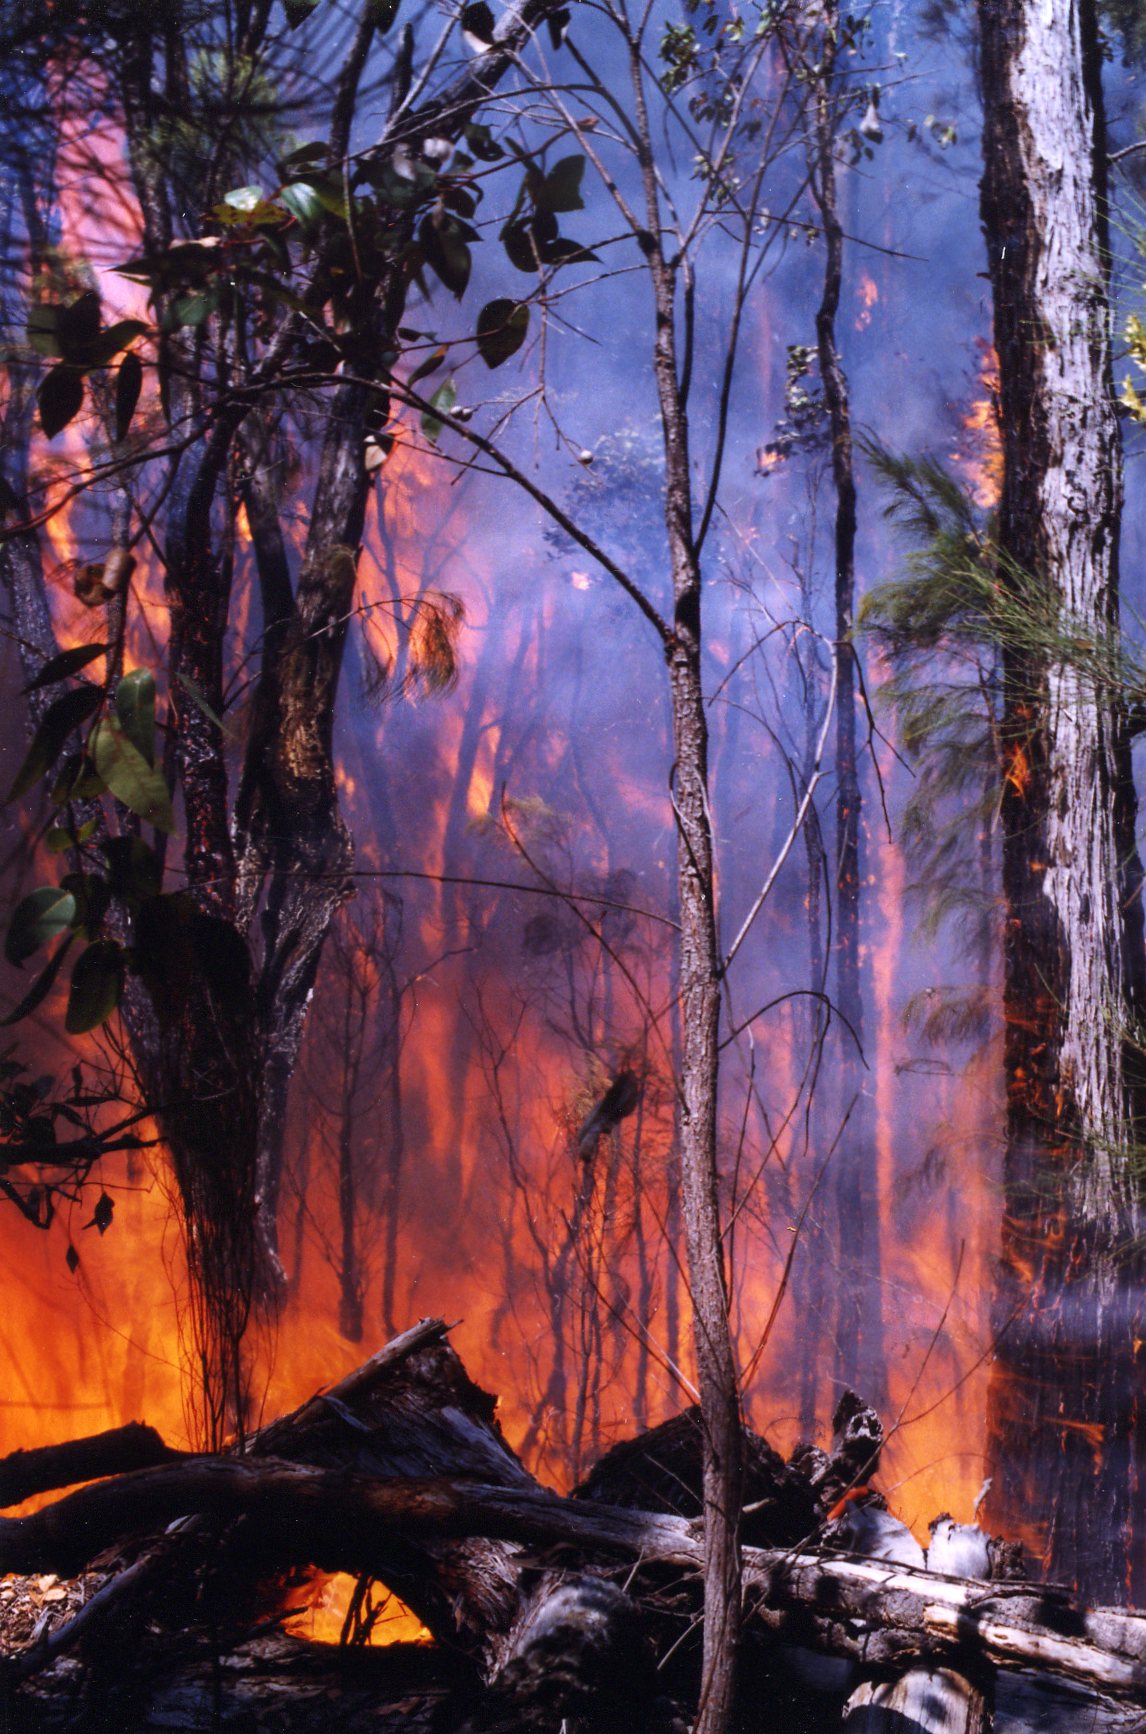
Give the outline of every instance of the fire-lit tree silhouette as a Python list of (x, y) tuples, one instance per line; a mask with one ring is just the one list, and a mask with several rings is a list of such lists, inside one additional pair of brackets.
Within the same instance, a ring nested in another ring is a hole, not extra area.
[[(142, 541), (158, 556), (171, 623), (166, 670), (166, 729), (161, 764), (136, 765), (152, 753), (151, 735), (127, 743), (115, 717), (96, 726), (118, 769), (95, 780), (124, 804), (108, 826), (74, 779), (62, 789), (78, 867), (98, 865), (102, 891), (127, 897), (127, 922), (82, 952), (71, 1023), (84, 1029), (121, 1001), (138, 1064), (172, 1157), (184, 1206), (206, 1437), (243, 1421), (243, 1341), (252, 1305), (281, 1286), (276, 1224), (288, 1095), (326, 929), (347, 893), (352, 841), (340, 813), (332, 757), (333, 716), (365, 512), (387, 409), (384, 384), (411, 275), (428, 263), (448, 275), (440, 224), (417, 224), (439, 189), (436, 168), (547, 10), (544, 2), (510, 10), (478, 63), (450, 79), (414, 67), (410, 27), (386, 35), (394, 13), (369, 2), (326, 40), (316, 79), (294, 32), (316, 8), (288, 5), (286, 23), (267, 6), (230, 5), (217, 14), (174, 2), (164, 7), (33, 7), (5, 24), (4, 53), (36, 61), (18, 80), (18, 100), (45, 147), (33, 156), (10, 127), (20, 237), (9, 317), (56, 366), (17, 365), (7, 405), (4, 573), (30, 680), (50, 675), (32, 710), (45, 723), (26, 776), (44, 773), (92, 710), (93, 687), (60, 684), (82, 661), (55, 665), (41, 526), (59, 508), (27, 465), (34, 416), (50, 439), (90, 403), (93, 448), (76, 486), (90, 501), (109, 482), (117, 504), (99, 534), (104, 555), (76, 576), (77, 596), (108, 611), (107, 693), (117, 690), (125, 588)], [(59, 255), (50, 223), (69, 130), (96, 107), (108, 115), (107, 149), (123, 151), (125, 173), (100, 176), (111, 234), (138, 243), (132, 270), (147, 285), (157, 333), (146, 371), (159, 390), (141, 406), (140, 323), (103, 326), (98, 290)], [(249, 535), (262, 606), (261, 657), (234, 808), (229, 804), (224, 684), (240, 515)], [(309, 518), (296, 574), (287, 531), (290, 421), (309, 382), (322, 401)], [(383, 80), (390, 113), (352, 168), (359, 204), (348, 206), (351, 134), (366, 77)], [(178, 787), (187, 831), (180, 902), (159, 891), (172, 819), (164, 785)], [(419, 615), (432, 680), (449, 656), (450, 613), (424, 603)], [(314, 123), (314, 142), (291, 158), (283, 91), (290, 89)], [(137, 853), (107, 880), (107, 842), (135, 836)], [(278, 207), (236, 184), (256, 173), (280, 187)], [(141, 817), (158, 825), (154, 847), (139, 838)], [(270, 242), (267, 217), (291, 238)], [(62, 930), (38, 924), (36, 943)]]

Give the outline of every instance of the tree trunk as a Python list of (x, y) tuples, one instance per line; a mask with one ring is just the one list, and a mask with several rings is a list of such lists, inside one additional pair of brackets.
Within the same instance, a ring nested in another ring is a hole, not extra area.
[[(836, 498), (834, 533), (835, 654), (837, 659), (835, 934), (837, 1007), (862, 1046), (864, 1021), (860, 944), (862, 799), (856, 752), (855, 555), (857, 508), (848, 386), (837, 343), (837, 319), (842, 284), (844, 235), (839, 216), (835, 164), (836, 135), (835, 76), (840, 34), (839, 5), (830, 0), (823, 12), (823, 36), (816, 39), (815, 127), (810, 182), (823, 227), (825, 253), (822, 295), (816, 318), (818, 359), (830, 432), (832, 475)], [(883, 1380), (879, 1221), (875, 1147), (869, 1100), (861, 1093), (851, 1118), (848, 1143), (834, 1169), (840, 1287), (836, 1331), (836, 1379), (846, 1385), (861, 1382), (878, 1399), (872, 1379)], [(846, 1114), (859, 1072), (850, 1046), (841, 1073), (845, 1085), (841, 1107)]]
[[(720, 960), (716, 933), (712, 833), (708, 794), (708, 733), (701, 674), (701, 572), (694, 539), (687, 419), (676, 370), (675, 279), (656, 239), (649, 252), (656, 306), (654, 366), (665, 454), (665, 516), (672, 570), (674, 620), (668, 646), (674, 756), (674, 808), (677, 826), (677, 884), (680, 903), (679, 996), (680, 1060), (677, 1107), (686, 1251), (704, 1432), (704, 1565), (705, 1599), (703, 1681), (695, 1734), (726, 1734), (732, 1717), (741, 1614), (739, 1532), (743, 1454), (738, 1377), (729, 1321), (729, 1296), (718, 1190), (717, 1123), (720, 995)], [(660, 230), (650, 156), (645, 171), (651, 233)], [(633, 70), (642, 134), (648, 138), (640, 69)]]
[[(1139, 1200), (1127, 1157), (1139, 1111), (1127, 1028), (1143, 1006), (1142, 919), (1127, 736), (1114, 696), (1078, 669), (1015, 642), (1005, 646), (1004, 782), (1005, 1054), (1008, 1106), (1002, 1275), (995, 1322), (1002, 1333), (990, 1403), (996, 1522), (1034, 1524), (1033, 1542), (1053, 1571), (1108, 1601), (1146, 1592), (1143, 1521), (1130, 1508), (1142, 1456), (1137, 1394), (1138, 1258), (1127, 1254), (1140, 1228)], [(1014, 590), (1043, 586), (1073, 630), (1101, 639), (1117, 630), (1120, 445), (1111, 387), (1100, 59), (1094, 5), (1052, 6), (1029, 0), (979, 0), (985, 116), (982, 206), (994, 295), (1004, 462), (999, 524), (1000, 579)]]

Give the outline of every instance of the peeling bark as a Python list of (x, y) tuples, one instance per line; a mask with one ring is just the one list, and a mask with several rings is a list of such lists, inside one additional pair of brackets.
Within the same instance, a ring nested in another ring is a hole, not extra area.
[[(1146, 1531), (1131, 1502), (1141, 1471), (1138, 1255), (1128, 1253), (1140, 1231), (1140, 1199), (1125, 1153), (1139, 1121), (1139, 1071), (1127, 1037), (1144, 1004), (1142, 916), (1127, 733), (1114, 696), (1075, 668), (1013, 645), (1006, 649), (1003, 787), (1007, 1129), (1002, 1277), (995, 1315), (1002, 1335), (990, 1400), (996, 1522), (1033, 1519), (1049, 1569), (1106, 1599), (1146, 1594)], [(1111, 383), (1103, 118), (1094, 5), (1050, 6), (1030, 0), (979, 0), (985, 114), (983, 212), (994, 298), (1004, 462), (999, 528), (1002, 583), (1045, 583), (1074, 629), (1101, 638), (1117, 631), (1121, 455)]]

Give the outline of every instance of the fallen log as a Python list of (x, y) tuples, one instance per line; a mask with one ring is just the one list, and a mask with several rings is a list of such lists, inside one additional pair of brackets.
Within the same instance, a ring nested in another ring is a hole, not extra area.
[(985, 1734), (991, 1725), (983, 1696), (962, 1676), (948, 1669), (913, 1669), (893, 1683), (863, 1683), (846, 1704), (841, 1734), (962, 1734)]
[(133, 1421), (125, 1425), (54, 1446), (17, 1451), (0, 1461), (0, 1508), (8, 1508), (38, 1494), (137, 1469), (180, 1460), (189, 1455), (167, 1446), (155, 1428)]
[[(567, 1713), (586, 1729), (608, 1708), (607, 1726), (652, 1727), (651, 1712), (624, 1708), (649, 1694), (649, 1655), (658, 1657), (662, 1725), (672, 1729), (693, 1685), (702, 1544), (696, 1500), (699, 1432), (691, 1413), (611, 1452), (574, 1497), (561, 1497), (534, 1482), (499, 1432), (493, 1399), (470, 1382), (439, 1321), (422, 1321), (341, 1382), (249, 1438), (243, 1456), (179, 1457), (83, 1488), (30, 1517), (0, 1519), (0, 1570), (72, 1573), (93, 1561), (119, 1570), (78, 1617), (0, 1669), (14, 1730), (30, 1675), (75, 1648), (105, 1725), (149, 1727), (150, 1706), (180, 1678), (203, 1679), (204, 1656), (253, 1654), (291, 1679), (300, 1673), (289, 1642), (268, 1651), (265, 1632), (283, 1598), (274, 1589), (285, 1569), (312, 1566), (382, 1583), (422, 1617), (449, 1663), (450, 1689), (431, 1717), (443, 1728), (486, 1730), (553, 1726)], [(849, 1660), (867, 1673), (949, 1669), (982, 1681), (995, 1669), (1032, 1669), (1127, 1705), (1146, 1696), (1146, 1618), (1116, 1610), (1085, 1610), (1055, 1588), (984, 1582), (818, 1548), (824, 1506), (812, 1481), (838, 1491), (849, 1468), (868, 1477), (882, 1434), (872, 1413), (852, 1404), (829, 1453), (812, 1453), (804, 1479), (760, 1441), (752, 1442), (749, 1502), (773, 1545), (744, 1549), (747, 1652), (767, 1670), (777, 1657), (809, 1650)], [(851, 1709), (895, 1710), (872, 1696)], [(847, 1533), (838, 1518), (823, 1533)]]
[[(572, 1547), (583, 1557), (700, 1570), (703, 1544), (696, 1524), (682, 1518), (578, 1501), (532, 1486), (493, 1486), (463, 1479), (382, 1481), (285, 1461), (201, 1457), (87, 1487), (30, 1516), (0, 1520), (0, 1571), (74, 1573), (127, 1532), (161, 1528), (187, 1514), (226, 1519), (257, 1518), (263, 1548), (285, 1562), (309, 1562), (327, 1571), (368, 1572), (386, 1582), (407, 1575), (406, 1549), (422, 1543), (478, 1538), (533, 1548)], [(1146, 1696), (1146, 1616), (1114, 1609), (1085, 1609), (1055, 1587), (960, 1580), (871, 1559), (746, 1548), (744, 1574), (750, 1618), (786, 1640), (854, 1658), (869, 1667), (904, 1668), (914, 1659), (967, 1658), (978, 1664), (1031, 1667), (1123, 1697)]]

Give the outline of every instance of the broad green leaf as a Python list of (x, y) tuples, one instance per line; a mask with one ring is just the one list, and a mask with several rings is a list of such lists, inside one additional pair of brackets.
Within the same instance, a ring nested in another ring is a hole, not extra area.
[(156, 852), (141, 838), (130, 835), (105, 839), (101, 847), (109, 868), (111, 894), (128, 902), (137, 902), (159, 895), (162, 878), (162, 867)]
[(503, 227), (500, 237), (510, 262), (520, 271), (535, 274), (538, 269), (538, 261), (533, 242), (531, 225), (528, 221), (519, 219), (508, 223)]
[(327, 161), (328, 146), (320, 141), (311, 141), (300, 146), (279, 160), (278, 167), (280, 174), (285, 175), (298, 168)]
[(447, 289), (460, 300), (471, 276), (472, 259), (468, 239), (476, 233), (454, 217), (448, 217), (439, 224), (428, 214), (420, 223), (418, 239), (426, 261)]
[(89, 663), (106, 652), (106, 643), (98, 642), (69, 649), (59, 653), (48, 660), (35, 678), (21, 690), (25, 694), (53, 684), (76, 673)]
[(122, 995), (125, 972), (125, 957), (123, 949), (116, 941), (104, 939), (88, 945), (77, 959), (72, 971), (64, 1028), (71, 1034), (83, 1034), (103, 1024), (116, 1008)]
[(28, 344), (36, 353), (56, 360), (62, 353), (59, 337), (59, 320), (60, 308), (53, 304), (42, 304), (31, 308), (27, 321), (26, 332)]
[(101, 689), (85, 682), (63, 694), (50, 705), (41, 719), (26, 757), (7, 795), (5, 805), (27, 793), (55, 763), (70, 734), (94, 712), (104, 697)]
[(71, 801), (97, 798), (106, 792), (106, 784), (95, 772), (87, 753), (72, 753), (64, 760), (51, 791), (51, 799), (58, 805), (63, 805)]
[(154, 747), (156, 683), (149, 669), (138, 668), (122, 678), (118, 684), (115, 696), (115, 709), (117, 718), (126, 735), (150, 766), (154, 764)]
[(75, 920), (77, 909), (75, 898), (61, 886), (39, 888), (21, 899), (12, 913), (5, 938), (5, 955), (9, 963), (19, 966), (36, 951), (69, 929)]
[(527, 335), (529, 323), (529, 306), (506, 298), (500, 298), (485, 304), (478, 317), (476, 334), (479, 353), (491, 369), (500, 366), (520, 349)]
[[(437, 388), (429, 402), (432, 409), (448, 412), (453, 409), (456, 399), (456, 389), (452, 377)], [(440, 419), (428, 412), (422, 415), (421, 425), (424, 436), (434, 444), (438, 440), (443, 425)]]
[(84, 394), (83, 377), (73, 366), (61, 362), (49, 371), (41, 382), (37, 395), (41, 425), (45, 436), (51, 439), (69, 424), (82, 407)]
[(73, 830), (60, 826), (54, 826), (48, 829), (45, 840), (46, 846), (50, 852), (60, 854), (87, 841), (94, 835), (98, 821), (93, 817)]
[(119, 443), (126, 438), (141, 393), (143, 370), (139, 357), (130, 350), (123, 358), (117, 373), (115, 403), (115, 439)]
[(0, 1019), (0, 1026), (9, 1026), (28, 1016), (37, 1009), (50, 992), (62, 965), (76, 937), (74, 933), (69, 932), (29, 991), (13, 1010)]
[(207, 293), (179, 296), (172, 305), (171, 316), (173, 324), (184, 326), (197, 326), (204, 323), (216, 309), (218, 304), (218, 295), (212, 291)]
[(159, 770), (151, 765), (127, 736), (116, 718), (106, 717), (95, 727), (89, 743), (89, 751), (96, 770), (114, 796), (146, 822), (169, 835), (175, 827), (170, 793)]
[(87, 351), (99, 336), (101, 311), (99, 294), (94, 290), (88, 290), (68, 305), (59, 308), (57, 329), (61, 350), (65, 358), (82, 363), (87, 359)]
[(138, 320), (126, 319), (117, 322), (99, 334), (86, 352), (86, 366), (106, 366), (136, 338), (149, 332), (150, 327)]
[(326, 208), (313, 184), (306, 181), (295, 181), (284, 186), (279, 195), (282, 205), (305, 228), (312, 228), (320, 222)]
[(254, 212), (263, 201), (262, 189), (258, 185), (251, 184), (230, 191), (223, 195), (223, 203), (234, 210), (244, 213)]
[(564, 263), (575, 263), (596, 262), (598, 257), (592, 250), (566, 237), (558, 235), (539, 244), (539, 250), (543, 264), (558, 265)]
[(108, 880), (101, 874), (86, 872), (73, 872), (63, 876), (60, 883), (62, 889), (71, 893), (76, 902), (76, 913), (72, 926), (87, 939), (95, 939), (110, 906), (112, 894)]
[(466, 126), (464, 136), (475, 157), (484, 162), (491, 163), (503, 159), (506, 153), (503, 147), (494, 139), (488, 126), (480, 123), (471, 123)]
[(535, 202), (538, 209), (553, 212), (566, 212), (584, 209), (581, 188), (586, 161), (582, 155), (572, 155), (559, 160), (546, 175), (542, 184), (535, 194)]

